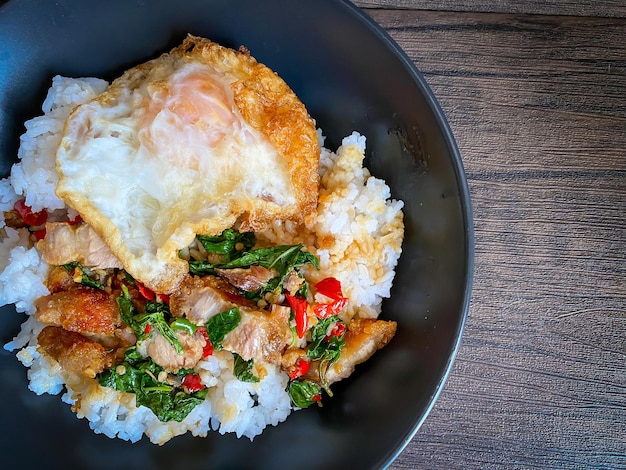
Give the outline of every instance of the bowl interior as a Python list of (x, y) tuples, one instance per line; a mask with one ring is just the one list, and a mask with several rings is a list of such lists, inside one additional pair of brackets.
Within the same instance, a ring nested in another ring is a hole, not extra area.
[[(78, 0), (43, 1), (13, 0), (0, 7), (0, 172), (6, 177), (15, 158), (24, 121), (37, 115), (53, 75), (96, 76), (111, 80), (129, 67), (152, 58), (178, 44), (188, 32), (235, 48), (245, 44), (254, 56), (280, 74), (296, 92), (327, 137), (326, 146), (335, 149), (354, 129), (367, 137), (367, 167), (390, 185), (393, 197), (405, 201), (405, 240), (391, 298), (384, 302), (382, 318), (398, 321), (398, 332), (392, 343), (334, 388), (335, 396), (321, 409), (309, 409), (292, 414), (285, 423), (267, 429), (253, 441), (213, 433), (203, 440), (182, 435), (159, 448), (145, 440), (132, 444), (91, 433), (85, 420), (78, 420), (56, 395), (38, 397), (28, 390), (25, 370), (10, 352), (0, 352), (0, 384), (4, 391), (0, 406), (4, 425), (0, 447), (23, 463), (100, 468), (125, 467), (134, 462), (155, 468), (270, 468), (291, 463), (301, 468), (384, 467), (402, 448), (426, 416), (445, 379), (458, 344), (468, 305), (472, 264), (472, 236), (469, 197), (458, 152), (444, 118), (424, 80), (382, 30), (349, 3), (329, 0), (279, 1), (180, 0), (85, 2)], [(23, 317), (5, 306), (0, 317), (0, 339), (4, 344), (16, 334)]]

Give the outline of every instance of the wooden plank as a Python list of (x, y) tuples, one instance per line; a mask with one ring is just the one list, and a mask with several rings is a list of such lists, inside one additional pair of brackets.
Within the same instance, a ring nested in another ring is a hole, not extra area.
[(449, 14), (436, 12), (411, 12), (371, 11), (373, 18), (383, 25), (423, 73), (444, 109), (454, 130), (464, 158), (474, 172), (500, 172), (502, 178), (513, 178), (511, 171), (530, 176), (545, 177), (552, 173), (575, 176), (588, 171), (626, 170), (624, 153), (626, 135), (626, 21), (621, 19), (588, 19), (486, 14)]
[(389, 31), (426, 77), (448, 118), (463, 157), (473, 199), (476, 235), (476, 277), (471, 310), (462, 346), (450, 378), (431, 415), (391, 468), (626, 468), (626, 162), (626, 20), (616, 19), (411, 11), (368, 10), (369, 14)]
[(353, 3), (362, 8), (406, 9), (417, 10), (429, 10), (471, 12), (527, 14), (550, 15), (565, 15), (595, 17), (605, 17), (626, 18), (626, 3), (621, 0), (606, 0), (602, 1), (586, 0), (579, 1), (573, 0), (520, 0), (514, 1), (496, 0), (368, 0), (354, 0)]

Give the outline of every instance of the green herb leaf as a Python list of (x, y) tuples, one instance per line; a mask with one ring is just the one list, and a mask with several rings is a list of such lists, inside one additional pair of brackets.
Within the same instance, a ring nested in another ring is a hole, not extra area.
[(268, 269), (274, 269), (281, 273), (286, 274), (290, 267), (298, 267), (308, 263), (313, 264), (317, 269), (319, 266), (319, 261), (317, 257), (310, 253), (302, 251), (303, 244), (295, 245), (283, 245), (252, 250), (244, 254), (240, 257), (228, 263), (221, 263), (215, 267), (226, 269), (233, 268), (246, 268), (255, 265), (263, 266)]
[(253, 372), (254, 360), (245, 361), (239, 354), (233, 353), (234, 359), (234, 364), (233, 373), (238, 380), (245, 382), (253, 382), (251, 383), (259, 382), (259, 378), (255, 376)]
[[(126, 286), (122, 285), (122, 293), (116, 299), (119, 309), (121, 319), (132, 329), (138, 341), (147, 338), (146, 327), (148, 324), (157, 329), (174, 348), (178, 354), (182, 354), (183, 349), (177, 336), (173, 329), (167, 322), (170, 316), (169, 306), (167, 304), (155, 302), (148, 302), (145, 309), (144, 313), (138, 313), (133, 303)], [(181, 319), (181, 324), (187, 320)]]
[(137, 313), (136, 309), (131, 299), (130, 295), (126, 286), (122, 284), (122, 293), (118, 296), (116, 300), (118, 305), (119, 311), (122, 321), (135, 331), (134, 325), (134, 317)]
[(214, 350), (218, 351), (222, 349), (222, 342), (227, 334), (238, 326), (241, 320), (241, 315), (239, 310), (236, 306), (231, 309), (218, 314), (210, 318), (206, 325), (206, 331), (209, 337), (210, 342), (214, 349)]
[(206, 398), (208, 390), (204, 389), (192, 394), (185, 393), (182, 389), (174, 387), (168, 384), (159, 382), (155, 379), (163, 369), (150, 358), (144, 358), (137, 352), (136, 347), (130, 347), (125, 354), (125, 360), (119, 366), (102, 372), (98, 377), (99, 384), (120, 391), (135, 393), (137, 405), (144, 405), (151, 409), (162, 422), (173, 421), (181, 421), (199, 404)]
[(255, 265), (264, 267), (268, 269), (273, 269), (279, 274), (270, 280), (260, 291), (251, 294), (247, 293), (248, 298), (258, 298), (259, 293), (270, 292), (279, 289), (291, 269), (295, 269), (306, 264), (312, 264), (315, 268), (319, 268), (319, 259), (313, 254), (303, 251), (304, 244), (298, 244), (296, 245), (285, 245), (255, 249), (245, 253), (237, 258), (227, 262), (213, 264), (206, 260), (196, 261), (190, 261), (189, 266), (190, 272), (195, 275), (203, 276), (209, 274), (214, 274), (216, 268), (224, 269), (245, 268)]
[(287, 390), (290, 396), (293, 405), (299, 408), (306, 408), (318, 401), (321, 393), (321, 387), (313, 382), (298, 380), (294, 380), (290, 382)]
[(243, 232), (241, 233), (231, 229), (226, 229), (223, 233), (217, 236), (197, 235), (197, 239), (208, 253), (210, 253), (222, 255), (224, 263), (238, 257), (244, 252), (252, 248), (255, 242), (255, 236), (253, 232)]
[(177, 377), (181, 379), (181, 380), (185, 378), (184, 377), (190, 374), (196, 374), (196, 371), (192, 368), (181, 368), (176, 373)]
[(197, 330), (197, 326), (195, 325), (185, 318), (177, 318), (170, 323), (170, 327), (174, 330), (181, 331), (188, 333), (189, 335), (193, 335)]
[(79, 269), (81, 273), (81, 280), (77, 283), (83, 285), (101, 290), (104, 290), (104, 286), (98, 281), (94, 280), (91, 276), (95, 276), (95, 272), (88, 267), (84, 266), (77, 262), (72, 262), (61, 266), (70, 274), (76, 269)]
[(145, 331), (146, 325), (150, 324), (151, 326), (156, 328), (161, 334), (174, 348), (178, 354), (183, 354), (183, 349), (176, 334), (167, 322), (165, 318), (169, 318), (170, 314), (169, 306), (164, 303), (152, 302), (148, 302), (143, 314), (136, 315), (134, 318), (140, 332), (141, 338), (136, 330), (137, 339), (142, 339), (146, 336)]
[(340, 320), (335, 316), (320, 320), (312, 329), (311, 334), (312, 339), (307, 352), (307, 356), (314, 360), (319, 360), (326, 362), (330, 365), (334, 363), (339, 357), (342, 349), (346, 342), (343, 339), (343, 335), (339, 336), (331, 336), (327, 338), (328, 333)]
[(168, 391), (161, 390), (145, 391), (140, 398), (137, 399), (138, 404), (146, 406), (152, 410), (161, 422), (174, 421), (182, 421), (195, 407), (203, 402), (206, 397), (208, 390), (204, 389), (198, 391), (192, 394), (188, 394), (181, 390), (172, 388)]

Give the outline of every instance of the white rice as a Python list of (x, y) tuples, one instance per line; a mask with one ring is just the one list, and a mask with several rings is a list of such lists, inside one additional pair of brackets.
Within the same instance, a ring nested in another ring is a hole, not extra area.
[[(269, 425), (274, 426), (285, 420), (293, 409), (286, 391), (288, 376), (277, 367), (267, 367), (267, 373), (258, 384), (242, 382), (233, 377), (233, 358), (230, 352), (220, 351), (200, 362), (195, 369), (209, 390), (206, 402), (196, 407), (182, 422), (161, 423), (151, 410), (143, 406), (137, 407), (134, 395), (99, 386), (97, 381), (65, 372), (57, 362), (37, 352), (37, 336), (44, 326), (34, 318), (34, 300), (49, 293), (45, 285), (49, 268), (34, 246), (27, 230), (5, 227), (6, 237), (0, 240), (0, 305), (15, 304), (16, 310), (27, 315), (20, 332), (4, 349), (12, 351), (28, 370), (29, 389), (38, 395), (63, 393), (62, 400), (71, 405), (79, 418), (86, 418), (94, 432), (134, 442), (146, 435), (153, 443), (161, 444), (175, 436), (189, 432), (196, 436), (204, 436), (211, 430), (254, 439)], [(390, 199), (390, 191), (385, 182), (374, 177), (362, 166), (365, 152), (365, 138), (356, 132), (344, 139), (337, 153), (322, 148), (320, 171), (321, 182), (320, 199), (317, 217), (298, 227), (290, 223), (277, 223), (258, 237), (272, 243), (303, 243), (320, 258), (320, 270), (306, 272), (313, 282), (331, 275), (338, 278), (350, 303), (343, 315), (346, 320), (356, 315), (371, 318), (379, 316), (382, 299), (389, 296), (403, 235), (402, 202)], [(54, 192), (58, 179), (55, 169), (55, 153), (66, 118), (74, 107), (95, 97), (107, 87), (106, 81), (92, 78), (74, 79), (56, 76), (42, 107), (44, 114), (27, 122), (18, 153), (19, 161), (13, 166), (10, 178), (0, 180), (0, 229), (5, 225), (2, 212), (11, 209), (16, 200), (24, 197), (33, 210), (68, 210)]]
[(344, 138), (336, 154), (323, 146), (324, 138), (320, 133), (321, 154), (320, 163), (321, 187), (316, 219), (307, 221), (305, 227), (295, 227), (291, 224), (278, 222), (273, 225), (272, 229), (262, 234), (270, 243), (281, 244), (300, 242), (320, 258), (320, 271), (309, 270), (308, 275), (314, 281), (332, 276), (341, 281), (344, 293), (351, 301), (341, 315), (346, 321), (356, 315), (362, 318), (376, 318), (380, 313), (383, 298), (389, 297), (403, 238), (403, 201), (390, 200), (390, 190), (383, 180), (373, 177), (363, 165), (366, 138), (354, 131), (350, 136)]
[(105, 90), (108, 85), (106, 81), (94, 78), (74, 79), (55, 76), (46, 98), (42, 106), (43, 115), (25, 122), (26, 132), (21, 138), (18, 152), (19, 162), (12, 167), (10, 180), (15, 194), (25, 196), (27, 204), (35, 213), (45, 208), (52, 210), (65, 208), (65, 204), (55, 195), (55, 189), (58, 182), (58, 176), (55, 170), (55, 150), (59, 143), (65, 120), (76, 105), (90, 100)]

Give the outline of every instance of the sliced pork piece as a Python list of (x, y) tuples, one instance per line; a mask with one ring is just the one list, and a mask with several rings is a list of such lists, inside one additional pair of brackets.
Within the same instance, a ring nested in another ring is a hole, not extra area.
[(66, 269), (60, 266), (55, 266), (50, 270), (46, 284), (48, 288), (48, 290), (52, 293), (68, 290), (75, 285), (74, 279)]
[(272, 305), (270, 312), (258, 309), (255, 303), (241, 296), (234, 287), (225, 281), (215, 276), (194, 277), (187, 276), (177, 291), (170, 296), (170, 310), (173, 316), (184, 317), (196, 325), (205, 325), (210, 318), (237, 306), (241, 314), (241, 320), (237, 327), (227, 334), (222, 344), (224, 349), (239, 354), (245, 360), (255, 359), (280, 365), (281, 354), (293, 339), (289, 325), (290, 307)]
[(388, 321), (369, 319), (355, 319), (350, 324), (344, 338), (345, 344), (342, 350), (339, 358), (326, 372), (325, 379), (328, 385), (348, 377), (353, 373), (355, 366), (366, 361), (379, 349), (387, 345), (396, 332), (397, 323), (393, 321)]
[(291, 269), (284, 279), (283, 284), (284, 289), (290, 293), (290, 295), (296, 295), (297, 291), (301, 288), (305, 280), (299, 276), (297, 272), (293, 269)]
[(256, 307), (255, 303), (242, 296), (227, 282), (215, 276), (206, 276), (202, 277), (186, 276), (178, 288), (170, 297), (170, 310), (172, 315), (176, 317), (185, 317), (191, 322), (197, 325), (203, 325), (213, 316), (228, 310), (235, 306)]
[(176, 333), (183, 350), (181, 354), (177, 353), (174, 347), (156, 330), (146, 342), (146, 352), (156, 363), (171, 372), (176, 372), (182, 368), (193, 368), (202, 357), (206, 341), (203, 335), (199, 331), (192, 335), (185, 333)]
[(53, 265), (62, 265), (74, 262), (78, 262), (86, 266), (97, 269), (118, 268), (122, 267), (121, 263), (113, 254), (105, 243), (89, 225), (84, 223), (72, 225), (62, 222), (46, 223), (46, 236), (36, 244), (46, 263)]
[(215, 270), (216, 274), (224, 279), (237, 288), (247, 292), (254, 292), (266, 286), (269, 281), (279, 274), (276, 270), (254, 265), (248, 268), (220, 269)]
[(17, 211), (13, 209), (4, 212), (4, 217), (5, 225), (14, 229), (23, 228), (29, 226), (24, 221)]
[(36, 318), (43, 323), (59, 326), (69, 331), (87, 334), (112, 336), (121, 325), (121, 321), (118, 306), (113, 296), (103, 291), (93, 288), (80, 285), (76, 285), (66, 291), (57, 292), (40, 298), (35, 301), (36, 313)]
[(111, 367), (114, 363), (114, 354), (107, 351), (104, 346), (75, 332), (67, 331), (62, 328), (54, 326), (46, 326), (38, 336), (39, 350), (42, 354), (49, 356), (59, 362), (62, 368), (70, 373), (81, 374), (93, 378), (102, 371)]
[(290, 307), (272, 305), (270, 312), (240, 308), (241, 320), (238, 326), (226, 335), (222, 344), (224, 349), (238, 354), (245, 360), (253, 359), (280, 365), (282, 353), (292, 340), (292, 333), (289, 327)]

